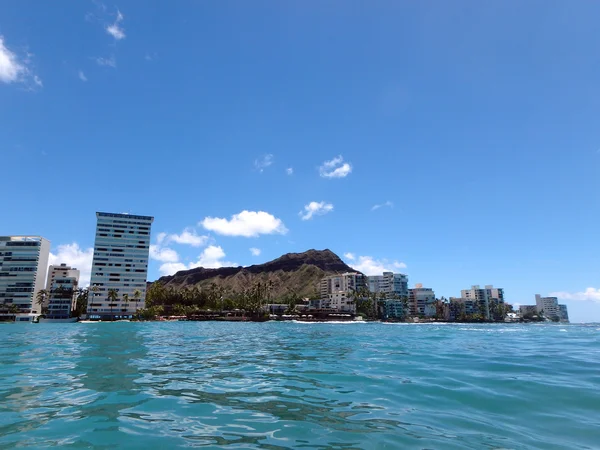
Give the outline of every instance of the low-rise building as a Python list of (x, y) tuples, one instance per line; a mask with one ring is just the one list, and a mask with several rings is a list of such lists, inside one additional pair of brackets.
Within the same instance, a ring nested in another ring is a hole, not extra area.
[(520, 305), (519, 310), (521, 317), (523, 317), (537, 315), (537, 309), (536, 305)]

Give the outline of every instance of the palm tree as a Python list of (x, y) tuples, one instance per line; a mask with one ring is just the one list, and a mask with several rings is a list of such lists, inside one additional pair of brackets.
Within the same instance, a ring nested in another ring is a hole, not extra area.
[(84, 288), (80, 288), (76, 290), (77, 294), (76, 303), (74, 316), (79, 317), (87, 311), (87, 306), (89, 294), (89, 290)]
[(36, 301), (37, 303), (40, 307), (40, 313), (42, 312), (43, 304), (44, 304), (46, 299), (49, 295), (49, 291), (45, 289), (41, 289), (36, 295)]
[[(122, 301), (125, 305), (125, 309), (128, 309), (129, 299), (129, 295), (125, 293), (122, 297)], [(123, 311), (123, 308), (122, 309)]]
[(136, 289), (133, 294), (133, 296), (136, 306), (136, 313), (137, 315), (138, 307), (138, 303), (140, 299), (142, 294), (140, 290)]
[(114, 305), (118, 300), (118, 291), (115, 289), (109, 289), (108, 292), (109, 307), (110, 307), (111, 320), (114, 320), (114, 315), (113, 317), (112, 310)]

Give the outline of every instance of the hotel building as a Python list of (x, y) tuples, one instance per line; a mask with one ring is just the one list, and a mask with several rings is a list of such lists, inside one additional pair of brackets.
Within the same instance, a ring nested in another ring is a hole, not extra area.
[[(94, 251), (87, 312), (90, 319), (105, 320), (124, 318), (129, 318), (145, 305), (145, 300), (151, 227), (154, 218), (149, 216), (98, 212)], [(115, 290), (118, 298), (113, 302), (109, 301), (109, 290)], [(136, 291), (140, 292), (139, 302), (135, 302), (134, 296)], [(126, 293), (129, 298), (129, 302), (123, 301)]]
[(36, 296), (37, 292), (44, 289), (50, 249), (50, 242), (39, 236), (0, 236), (0, 320), (31, 321), (36, 316), (41, 315), (41, 305), (37, 305)]

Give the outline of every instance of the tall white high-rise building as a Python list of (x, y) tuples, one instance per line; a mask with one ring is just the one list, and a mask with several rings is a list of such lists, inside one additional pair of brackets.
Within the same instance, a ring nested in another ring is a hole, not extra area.
[(51, 319), (67, 319), (71, 317), (71, 312), (75, 307), (80, 271), (63, 263), (59, 265), (50, 265), (46, 285), (46, 290), (48, 294), (48, 298), (45, 305), (47, 308), (46, 318)]
[[(109, 320), (115, 318), (129, 318), (139, 309), (144, 308), (145, 300), (151, 228), (154, 217), (125, 214), (98, 212), (94, 251), (87, 312), (90, 319), (96, 319)], [(109, 290), (116, 290), (117, 300), (109, 301)], [(140, 291), (139, 301), (135, 302), (135, 291)], [(129, 302), (123, 301), (126, 293), (129, 298)]]
[(37, 304), (36, 293), (45, 288), (45, 281), (50, 249), (50, 242), (39, 236), (0, 236), (0, 320), (13, 319), (17, 321), (30, 321), (36, 316), (41, 315), (41, 305)]

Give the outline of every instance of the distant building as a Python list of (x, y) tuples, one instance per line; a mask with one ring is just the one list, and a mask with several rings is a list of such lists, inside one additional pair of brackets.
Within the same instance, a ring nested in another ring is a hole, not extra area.
[(49, 267), (46, 287), (48, 293), (47, 310), (46, 318), (51, 319), (67, 319), (71, 317), (71, 312), (75, 307), (80, 271), (65, 264), (61, 264), (58, 266), (52, 265)]
[(326, 298), (329, 294), (341, 292), (354, 292), (359, 291), (366, 287), (366, 283), (365, 276), (359, 273), (351, 273), (347, 273), (332, 275), (322, 278), (319, 286), (319, 290), (321, 298)]
[(308, 306), (308, 310), (321, 310), (321, 312), (356, 314), (356, 293), (362, 291), (366, 286), (365, 276), (359, 273), (349, 273), (351, 272), (327, 276), (322, 279), (319, 286), (320, 298), (311, 300)]
[(537, 309), (536, 305), (520, 305), (519, 310), (521, 317), (523, 317), (533, 315), (537, 315)]
[(355, 298), (352, 292), (334, 292), (320, 299), (310, 300), (308, 310), (320, 310), (323, 312), (339, 313), (356, 314), (356, 307)]
[(0, 236), (0, 320), (30, 321), (41, 314), (41, 306), (37, 302), (36, 296), (38, 292), (44, 289), (50, 249), (50, 242), (42, 237), (38, 236)]
[(538, 294), (535, 295), (537, 314), (541, 314), (545, 317), (550, 319), (555, 318), (560, 318), (560, 311), (558, 303), (558, 299), (555, 297), (542, 297)]
[(386, 299), (379, 302), (380, 306), (381, 317), (385, 320), (394, 319), (404, 319), (406, 314), (403, 300), (397, 299)]
[(383, 275), (368, 276), (368, 290), (375, 293), (385, 293), (387, 298), (392, 298), (396, 297), (401, 298), (407, 298), (409, 294), (408, 285), (408, 277), (404, 274), (389, 272), (383, 272)]
[(478, 307), (477, 313), (482, 313), (485, 319), (490, 320), (492, 310), (499, 305), (504, 304), (504, 293), (502, 288), (494, 288), (493, 285), (486, 285), (483, 289), (478, 286), (480, 285), (473, 285), (470, 289), (461, 291), (461, 298), (475, 302)]
[(567, 305), (563, 304), (559, 304), (559, 318), (561, 322), (564, 322), (569, 323), (569, 317), (567, 307)]
[(419, 282), (414, 288), (409, 290), (409, 305), (411, 314), (415, 316), (419, 316), (434, 317), (436, 314), (435, 302), (436, 302), (435, 292), (430, 288), (424, 288)]
[(460, 297), (461, 298), (450, 297), (448, 305), (448, 320), (453, 321), (466, 319), (476, 313), (480, 313), (482, 304), (480, 300), (473, 299)]
[[(87, 312), (90, 319), (96, 319), (109, 320), (113, 318), (130, 318), (138, 308), (143, 308), (145, 304), (145, 299), (151, 228), (153, 217), (147, 216), (98, 212), (90, 288), (90, 295)], [(110, 302), (108, 296), (110, 290), (116, 290), (118, 298), (114, 302)], [(134, 302), (134, 294), (137, 289), (141, 294), (139, 303)], [(129, 302), (123, 301), (126, 293), (129, 298)]]

